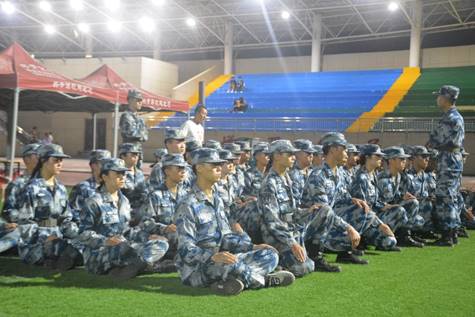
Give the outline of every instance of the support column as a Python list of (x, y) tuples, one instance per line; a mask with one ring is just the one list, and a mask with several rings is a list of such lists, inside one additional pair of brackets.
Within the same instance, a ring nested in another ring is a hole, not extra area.
[(10, 160), (8, 176), (11, 181), (13, 178), (15, 164), (14, 163), (15, 159), (16, 141), (16, 136), (18, 120), (18, 114), (19, 102), (20, 90), (21, 89), (17, 88), (14, 90), (14, 94), (12, 114), (11, 119), (12, 117), (11, 126), (10, 144), (9, 162)]
[(154, 40), (153, 47), (153, 59), (155, 59), (160, 60), (161, 56), (161, 32), (160, 30), (156, 30), (156, 32), (154, 35), (153, 42)]
[(93, 150), (96, 150), (97, 144), (97, 113), (93, 113), (92, 115), (93, 133)]
[(412, 24), (411, 29), (410, 39), (409, 66), (412, 67), (420, 67), (420, 62), (421, 58), (420, 54), (421, 50), (421, 44), (422, 22), (422, 0), (416, 0), (414, 3), (414, 12)]
[(225, 27), (224, 51), (224, 74), (231, 74), (233, 71), (233, 25), (231, 21), (227, 21)]
[(321, 65), (322, 59), (321, 52), (322, 22), (322, 18), (320, 14), (316, 14), (313, 19), (312, 32), (312, 42), (311, 65), (311, 72), (320, 72), (322, 68)]
[(121, 105), (117, 102), (115, 105), (114, 114), (114, 122), (113, 141), (113, 157), (117, 157), (118, 143), (119, 122), (119, 105)]

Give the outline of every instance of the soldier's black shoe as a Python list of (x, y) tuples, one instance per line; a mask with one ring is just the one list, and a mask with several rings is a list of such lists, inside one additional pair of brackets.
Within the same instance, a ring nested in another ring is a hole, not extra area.
[(113, 268), (109, 272), (109, 276), (110, 276), (115, 279), (122, 280), (127, 280), (135, 277), (138, 275), (146, 268), (146, 264), (143, 262), (135, 262), (126, 266)]
[(363, 256), (364, 254), (364, 249), (353, 249), (352, 252), (355, 256)]
[(341, 272), (341, 270), (340, 266), (334, 265), (329, 264), (323, 256), (323, 254), (322, 254), (317, 257), (313, 259), (315, 264), (315, 271), (322, 272), (332, 272), (336, 273)]
[(374, 249), (377, 251), (394, 252), (401, 252), (401, 250), (398, 246), (394, 246), (389, 248), (385, 248), (378, 246)]
[(74, 268), (80, 261), (82, 257), (80, 253), (73, 247), (70, 245), (68, 245), (57, 261), (56, 264), (56, 268), (61, 272), (65, 272), (69, 270)]
[(57, 260), (55, 259), (48, 258), (43, 261), (43, 267), (49, 270), (56, 270), (56, 266)]
[(240, 280), (232, 278), (229, 279), (225, 281), (214, 282), (211, 286), (210, 285), (211, 290), (220, 295), (229, 296), (237, 295), (243, 291), (244, 289), (244, 285)]
[(177, 269), (173, 260), (164, 260), (160, 262), (159, 262), (157, 266), (157, 271), (160, 273), (168, 273), (177, 272)]
[(336, 262), (341, 263), (357, 264), (362, 265), (367, 265), (369, 262), (367, 260), (363, 259), (360, 258), (350, 252), (339, 252), (336, 259)]
[(267, 275), (265, 278), (265, 287), (278, 287), (287, 286), (291, 284), (295, 281), (295, 277), (294, 274), (288, 271), (279, 271)]
[(432, 231), (426, 231), (418, 234), (418, 236), (424, 239), (433, 240), (439, 239), (441, 237)]
[(457, 229), (457, 233), (456, 231), (458, 237), (463, 238), (469, 238), (469, 234), (468, 233), (464, 227), (461, 227)]
[(417, 235), (413, 234), (412, 236), (411, 234), (412, 239), (417, 242), (424, 244), (428, 243), (427, 242), (426, 240)]
[(410, 235), (406, 235), (406, 236), (400, 238), (400, 240), (398, 237), (398, 246), (407, 247), (412, 247), (423, 248), (424, 246), (424, 244), (420, 242), (414, 240)]
[(448, 247), (453, 247), (454, 245), (453, 238), (452, 240), (452, 235), (450, 231), (443, 231), (442, 234), (441, 238), (440, 238), (432, 243), (433, 246)]
[(452, 229), (450, 232), (452, 239), (454, 245), (457, 245), (459, 243), (457, 230), (456, 229)]

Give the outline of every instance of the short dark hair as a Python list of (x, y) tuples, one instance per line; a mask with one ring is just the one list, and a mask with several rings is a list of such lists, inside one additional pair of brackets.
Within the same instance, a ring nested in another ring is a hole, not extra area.
[(207, 108), (203, 105), (198, 105), (195, 109), (194, 113), (195, 115), (201, 111), (203, 109), (207, 110)]

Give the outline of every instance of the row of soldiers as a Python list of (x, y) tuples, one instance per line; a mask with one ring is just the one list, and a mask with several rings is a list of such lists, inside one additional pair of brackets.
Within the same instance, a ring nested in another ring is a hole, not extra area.
[[(317, 146), (308, 140), (279, 140), (269, 143), (234, 142), (223, 145), (210, 139), (202, 147), (195, 141), (186, 142), (180, 129), (168, 129), (165, 133), (165, 149), (159, 149), (149, 179), (145, 178), (139, 166), (141, 151), (139, 143), (125, 143), (120, 146), (118, 158), (112, 158), (107, 150), (98, 150), (91, 153), (90, 162), (92, 177), (74, 187), (69, 195), (57, 178), (66, 156), (59, 145), (27, 145), (23, 151), (26, 173), (8, 185), (1, 228), (0, 251), (17, 244), (19, 256), (25, 262), (63, 271), (82, 265), (92, 274), (108, 274), (115, 278), (126, 279), (143, 273), (179, 271), (183, 284), (198, 287), (210, 287), (219, 294), (234, 295), (247, 288), (285, 286), (293, 283), (294, 279), (316, 271), (339, 272), (341, 267), (325, 261), (324, 252), (337, 252), (337, 263), (368, 264), (362, 257), (369, 246), (375, 246), (378, 251), (399, 252), (401, 247), (423, 247), (429, 238), (437, 246), (452, 246), (458, 243), (459, 236), (466, 236), (463, 225), (473, 228), (472, 195), (467, 195), (466, 202), (460, 194), (461, 172), (463, 165), (463, 121), (452, 103), (445, 120), (450, 123), (450, 131), (441, 119), (441, 127), (432, 133), (429, 142), (430, 150), (423, 146), (414, 146), (408, 156), (402, 147), (393, 146), (382, 150), (378, 145), (368, 144), (357, 147), (348, 143), (343, 134), (334, 132), (325, 134)], [(452, 100), (454, 95), (450, 89), (445, 99)]]

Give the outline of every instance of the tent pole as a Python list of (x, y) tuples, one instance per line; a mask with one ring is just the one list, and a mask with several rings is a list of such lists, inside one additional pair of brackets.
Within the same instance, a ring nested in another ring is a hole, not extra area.
[(93, 113), (92, 115), (93, 133), (93, 150), (96, 150), (97, 144), (97, 113)]
[(117, 157), (118, 142), (119, 116), (119, 104), (117, 101), (115, 105), (114, 116), (114, 124), (113, 143), (113, 156), (116, 157)]
[(13, 112), (12, 116), (11, 135), (11, 142), (10, 157), (9, 172), (8, 176), (11, 181), (13, 179), (14, 167), (15, 156), (16, 144), (16, 136), (18, 120), (19, 97), (20, 93), (20, 88), (15, 88), (14, 93)]

